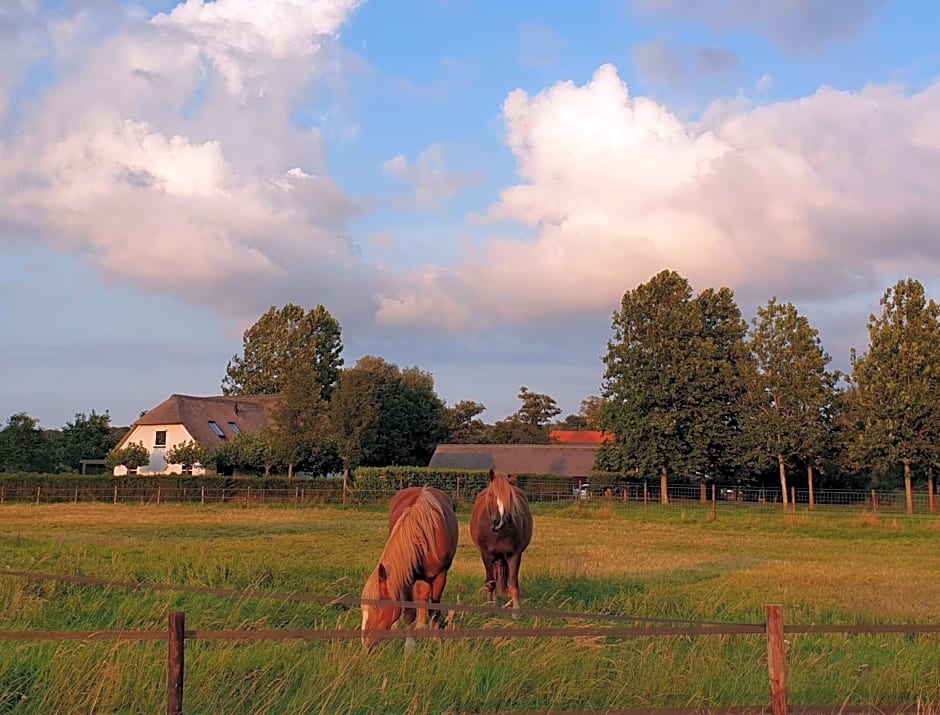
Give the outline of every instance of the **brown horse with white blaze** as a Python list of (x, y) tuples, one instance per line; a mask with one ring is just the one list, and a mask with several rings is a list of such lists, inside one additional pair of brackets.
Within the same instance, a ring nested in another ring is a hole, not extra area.
[[(362, 593), (363, 600), (412, 601), (439, 604), (447, 581), (447, 574), (456, 553), (459, 528), (452, 500), (445, 492), (432, 487), (409, 487), (398, 492), (392, 499), (389, 509), (389, 536), (376, 568), (368, 577)], [(417, 628), (428, 627), (428, 608), (405, 608), (363, 603), (362, 608), (363, 644), (370, 648), (375, 641), (367, 636), (369, 631), (390, 629), (400, 618), (406, 627), (417, 621)], [(439, 622), (441, 617), (436, 609), (432, 609), (431, 620)], [(415, 639), (407, 638), (405, 647), (413, 647)]]
[(519, 609), (519, 584), (518, 579), (522, 555), (530, 543), (533, 531), (532, 516), (524, 492), (515, 485), (516, 477), (491, 469), (489, 473), (489, 484), (477, 497), (470, 518), (470, 531), (472, 540), (480, 552), (486, 574), (487, 603), (495, 603), (494, 593), (501, 598), (509, 596), (514, 611)]

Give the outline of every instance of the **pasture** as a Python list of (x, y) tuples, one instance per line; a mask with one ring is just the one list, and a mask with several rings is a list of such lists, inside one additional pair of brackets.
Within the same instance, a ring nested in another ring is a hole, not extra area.
[[(534, 504), (534, 535), (520, 568), (522, 607), (761, 624), (766, 603), (783, 603), (786, 623), (940, 623), (940, 519), (875, 516), (847, 510), (789, 515), (751, 508), (720, 509), (716, 522), (698, 506), (615, 506), (586, 504)], [(186, 711), (192, 713), (442, 713), (659, 707), (670, 708), (763, 704), (769, 701), (764, 637), (740, 636), (425, 641), (406, 654), (401, 641), (387, 641), (367, 655), (358, 642), (273, 641), (259, 642), (194, 642), (186, 648)], [(270, 592), (357, 597), (386, 540), (386, 513), (383, 507), (268, 506), (57, 504), (0, 507), (0, 569), (53, 573)], [(188, 629), (359, 628), (359, 609), (245, 597), (229, 600), (205, 595), (115, 589), (0, 576), (0, 630), (165, 629), (168, 611), (185, 610)], [(0, 713), (155, 713), (165, 709), (165, 643), (155, 642), (15, 642), (0, 642)], [(940, 709), (940, 637), (934, 635), (811, 635), (790, 636), (787, 651), (790, 705), (922, 705), (927, 713)], [(483, 569), (468, 530), (469, 505), (459, 508), (460, 539), (443, 602), (485, 603)], [(515, 620), (507, 616), (457, 615), (456, 627), (565, 625), (563, 621), (525, 617)]]

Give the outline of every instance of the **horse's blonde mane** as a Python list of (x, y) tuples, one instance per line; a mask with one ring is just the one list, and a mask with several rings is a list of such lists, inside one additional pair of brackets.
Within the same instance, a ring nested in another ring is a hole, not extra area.
[(507, 474), (502, 472), (494, 472), (494, 477), (490, 482), (487, 488), (493, 501), (501, 500), (508, 512), (514, 520), (520, 519), (523, 514), (523, 509), (522, 500), (516, 498), (516, 492), (512, 484), (509, 482)]
[[(391, 600), (407, 600), (405, 590), (413, 585), (416, 572), (427, 554), (438, 557), (434, 532), (444, 521), (443, 509), (436, 499), (425, 487), (410, 507), (405, 508), (391, 531), (380, 559), (381, 564), (385, 565), (388, 576), (387, 583)], [(365, 596), (369, 598), (378, 598), (377, 579), (374, 571), (367, 583), (367, 588), (375, 593)]]

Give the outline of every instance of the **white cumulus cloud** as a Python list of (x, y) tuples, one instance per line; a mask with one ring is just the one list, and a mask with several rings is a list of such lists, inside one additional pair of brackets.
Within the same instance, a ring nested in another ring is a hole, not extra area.
[(328, 176), (323, 141), (317, 130), (298, 126), (291, 115), (299, 99), (307, 100), (318, 81), (337, 71), (336, 37), (361, 0), (187, 0), (166, 13), (150, 16), (128, 9), (105, 32), (90, 11), (61, 14), (42, 28), (57, 80), (20, 105), (20, 117), (0, 145), (0, 240), (44, 240), (58, 249), (84, 256), (106, 275), (215, 306), (238, 316), (253, 315), (291, 290), (291, 299), (347, 305), (347, 313), (372, 314), (370, 295), (340, 301), (352, 280), (376, 284), (381, 276), (358, 261), (346, 227), (366, 206), (348, 195)]
[(506, 141), (518, 164), (521, 182), (503, 190), (484, 218), (524, 226), (530, 231), (524, 239), (494, 237), (473, 247), (456, 265), (425, 267), (410, 277), (409, 287), (386, 297), (379, 314), (387, 323), (434, 323), (453, 328), (614, 310), (624, 292), (666, 267), (680, 271), (698, 287), (730, 285), (744, 298), (762, 301), (775, 294), (799, 302), (882, 290), (886, 278), (903, 269), (926, 278), (937, 277), (940, 264), (940, 207), (932, 192), (940, 163), (940, 82), (913, 94), (891, 86), (872, 86), (855, 93), (824, 88), (804, 99), (755, 107), (742, 100), (713, 105), (699, 121), (685, 121), (651, 99), (631, 96), (613, 65), (604, 65), (583, 85), (563, 81), (533, 96), (519, 89), (509, 94), (503, 105)]

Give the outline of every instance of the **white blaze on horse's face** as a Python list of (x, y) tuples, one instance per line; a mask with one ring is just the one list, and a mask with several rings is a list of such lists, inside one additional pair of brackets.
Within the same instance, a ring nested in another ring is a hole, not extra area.
[(365, 632), (368, 621), (370, 606), (362, 606), (362, 624), (361, 629)]
[(502, 499), (497, 499), (497, 503), (498, 511), (501, 518), (505, 515), (505, 507), (503, 502)]

